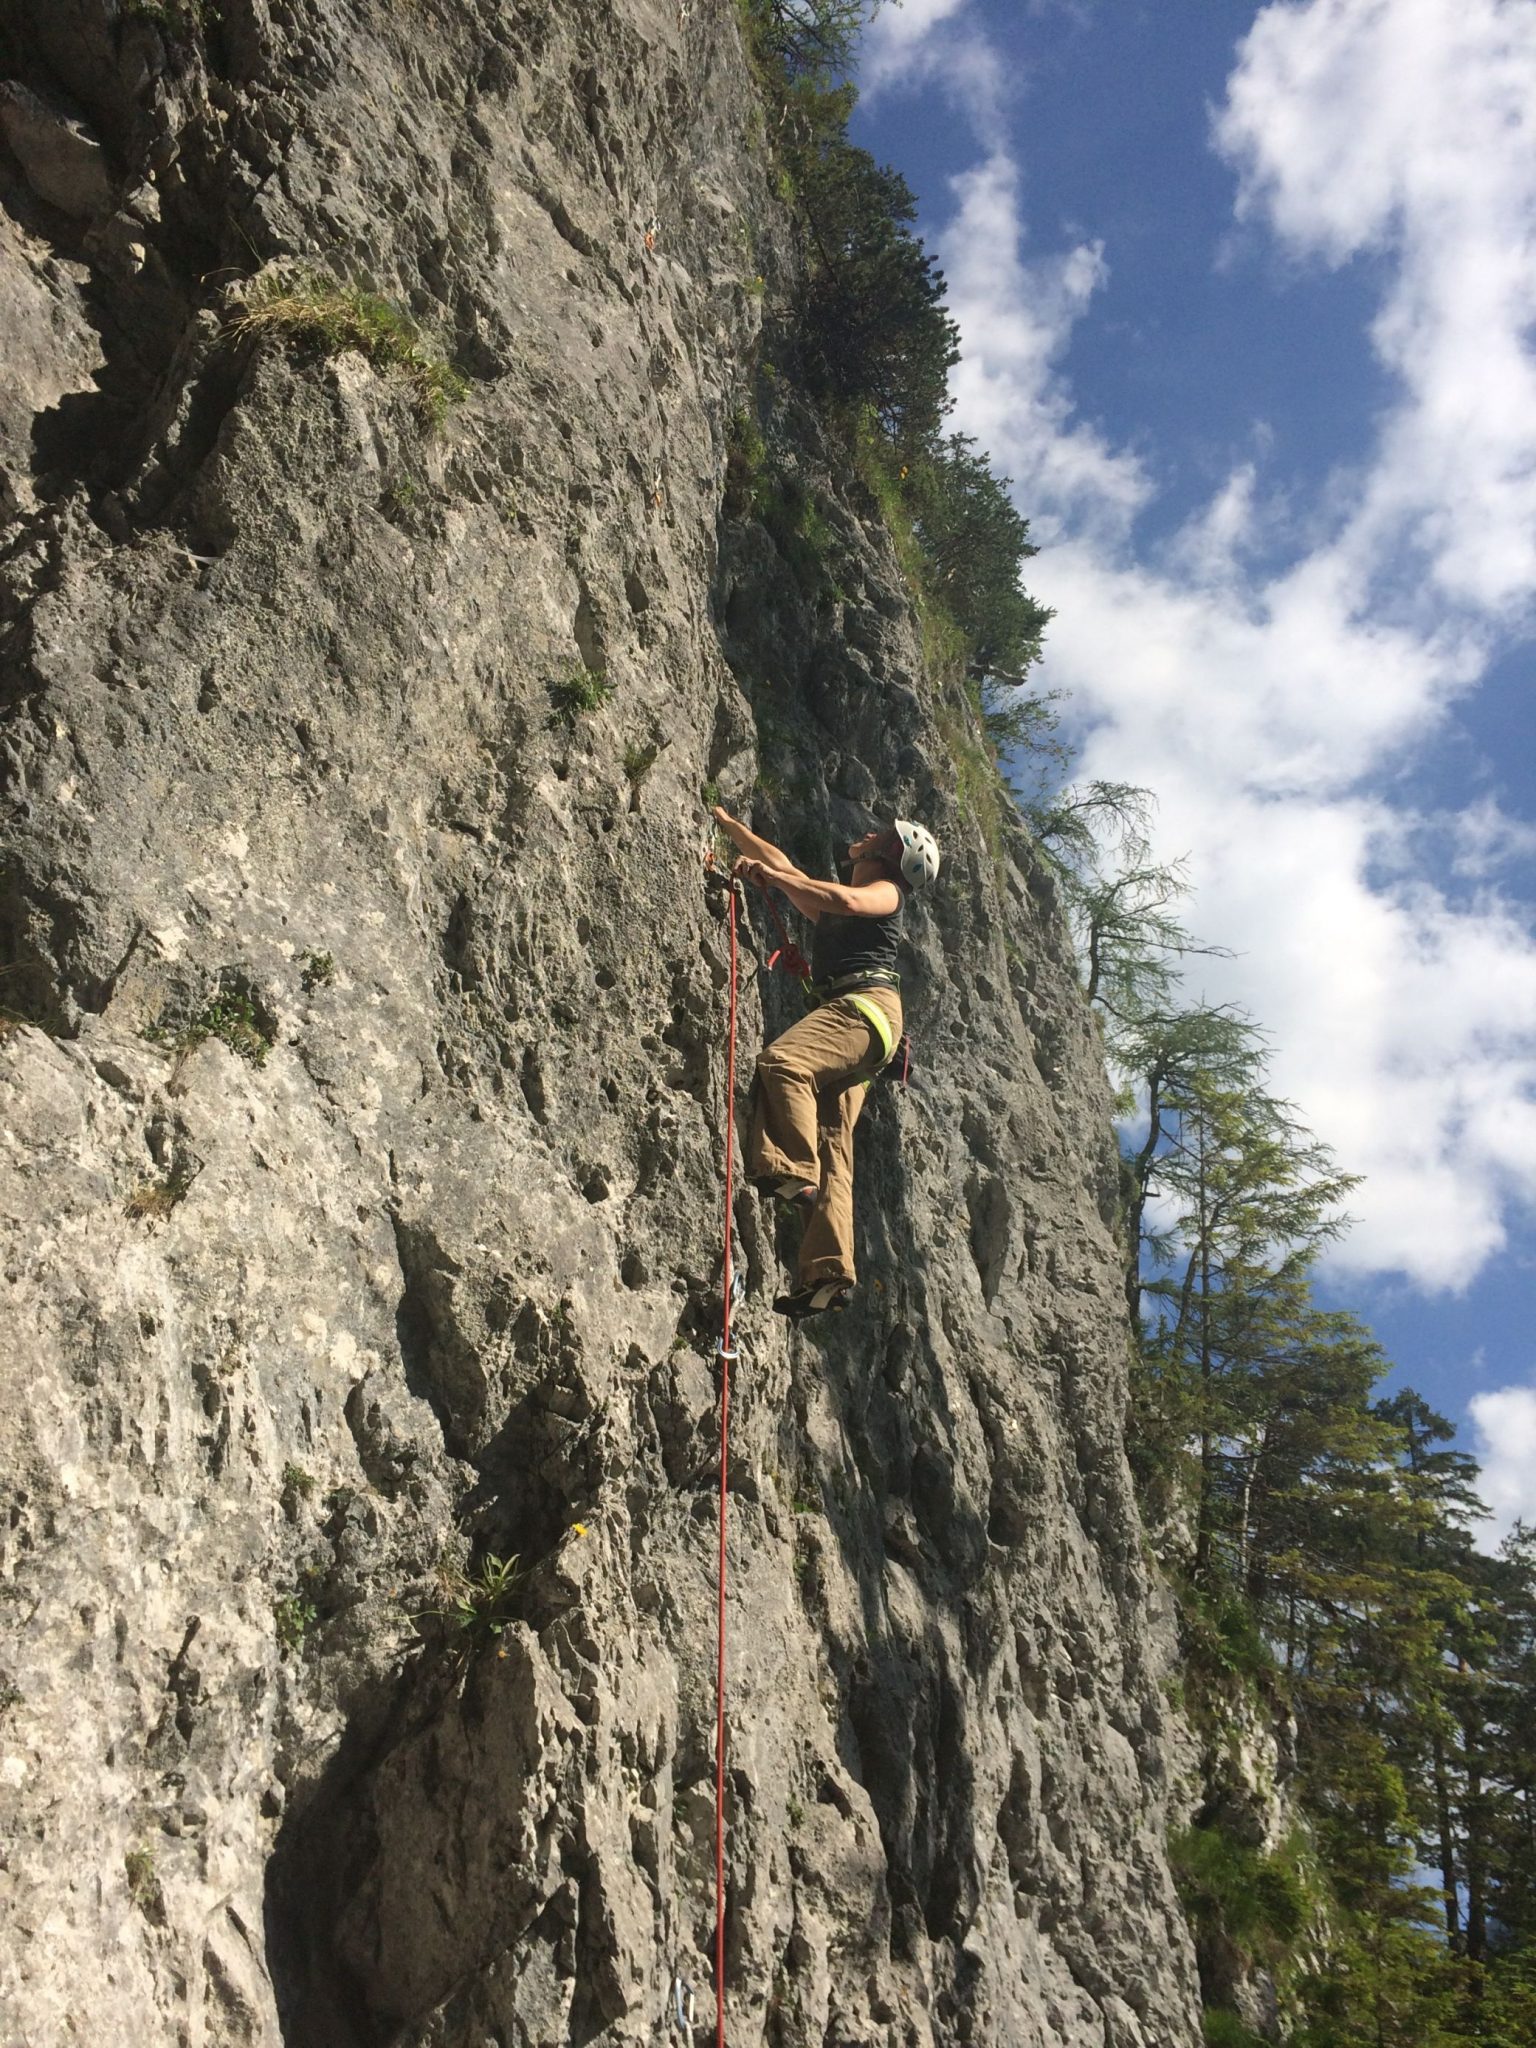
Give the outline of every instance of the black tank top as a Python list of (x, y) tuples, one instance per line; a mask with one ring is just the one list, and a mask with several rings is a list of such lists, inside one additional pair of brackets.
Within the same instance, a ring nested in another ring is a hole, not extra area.
[(903, 901), (895, 911), (879, 917), (825, 914), (816, 922), (811, 955), (812, 983), (821, 984), (867, 973), (896, 973)]

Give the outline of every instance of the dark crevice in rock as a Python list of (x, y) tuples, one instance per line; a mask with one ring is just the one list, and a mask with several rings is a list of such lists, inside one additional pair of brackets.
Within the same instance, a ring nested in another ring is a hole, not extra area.
[(431, 1271), (430, 1248), (393, 1213), (390, 1218), (403, 1286), (395, 1317), (398, 1353), (408, 1390), (429, 1404), (447, 1440), (453, 1428), (452, 1412), (438, 1389), (433, 1356), (434, 1318), (425, 1278)]

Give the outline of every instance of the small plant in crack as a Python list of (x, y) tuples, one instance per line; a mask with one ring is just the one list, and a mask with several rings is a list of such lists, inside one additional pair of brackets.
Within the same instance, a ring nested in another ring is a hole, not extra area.
[(438, 1577), (444, 1604), (424, 1611), (417, 1619), (434, 1618), (446, 1623), (458, 1651), (464, 1656), (496, 1643), (514, 1618), (512, 1611), (515, 1591), (522, 1577), (518, 1557), (487, 1553), (473, 1572), (456, 1563), (440, 1565)]
[(285, 1657), (298, 1652), (318, 1618), (318, 1611), (313, 1601), (306, 1599), (300, 1591), (275, 1598), (273, 1605), (274, 1620), (280, 1653)]
[(213, 0), (125, 0), (122, 12), (128, 18), (150, 22), (164, 33), (186, 39), (218, 18), (218, 9)]
[(300, 978), (301, 986), (305, 993), (313, 993), (317, 988), (330, 985), (334, 979), (335, 965), (332, 954), (311, 951), (305, 956)]
[(642, 747), (631, 744), (626, 745), (623, 758), (625, 774), (632, 787), (638, 788), (657, 760), (660, 750), (658, 743), (654, 741)]
[(554, 710), (554, 722), (572, 730), (579, 718), (600, 709), (614, 694), (614, 685), (608, 681), (604, 672), (581, 665), (573, 665), (559, 676), (550, 680), (548, 686)]
[(124, 1857), (124, 1871), (130, 1899), (135, 1907), (153, 1920), (163, 1911), (163, 1900), (153, 1850), (140, 1846), (128, 1850)]
[(290, 1495), (297, 1499), (308, 1499), (315, 1493), (316, 1483), (312, 1475), (304, 1468), (290, 1461), (284, 1466), (282, 1474), (282, 1491), (285, 1496)]
[(136, 1221), (164, 1221), (185, 1197), (191, 1186), (193, 1175), (185, 1168), (177, 1168), (160, 1178), (143, 1181), (134, 1188), (127, 1197), (124, 1206), (126, 1215)]
[(263, 1066), (275, 1040), (275, 1034), (263, 1027), (248, 996), (234, 991), (221, 991), (192, 1022), (187, 1036), (193, 1046), (208, 1037), (216, 1037), (237, 1055), (256, 1067)]
[(223, 983), (202, 1009), (179, 1031), (160, 1021), (144, 1027), (141, 1035), (149, 1042), (172, 1052), (179, 1066), (210, 1037), (217, 1038), (233, 1052), (253, 1066), (262, 1067), (276, 1041), (276, 1025), (260, 1015), (250, 994), (240, 987)]

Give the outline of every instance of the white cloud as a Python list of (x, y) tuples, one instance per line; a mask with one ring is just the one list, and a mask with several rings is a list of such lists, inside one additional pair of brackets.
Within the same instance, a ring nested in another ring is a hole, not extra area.
[(949, 305), (964, 337), (964, 354), (953, 381), (957, 421), (991, 453), (994, 463), (1012, 477), (1018, 502), (1033, 508), (1035, 538), (1046, 541), (1066, 527), (1119, 536), (1151, 490), (1135, 456), (1113, 452), (1095, 430), (1071, 419), (1072, 400), (1055, 366), (1105, 274), (1102, 246), (1085, 242), (1056, 257), (1028, 261), (1021, 252), (1019, 174), (1011, 158), (999, 151), (953, 183), (958, 211), (938, 246), (949, 290)]
[(1390, 258), (1393, 277), (1371, 335), (1378, 354), (1403, 385), (1404, 400), (1383, 439), (1363, 503), (1341, 545), (1362, 566), (1405, 538), (1422, 552), (1441, 593), (1484, 612), (1519, 613), (1536, 589), (1536, 369), (1528, 339), (1536, 314), (1536, 7), (1516, 0), (1311, 0), (1263, 8), (1244, 42), (1216, 126), (1217, 143), (1241, 175), (1240, 211), (1267, 224), (1295, 252), (1337, 265), (1368, 251)]
[(968, 0), (902, 0), (900, 5), (885, 4), (866, 30), (860, 51), (860, 88), (866, 100), (928, 84), (936, 85), (954, 111), (977, 133), (995, 138), (1001, 134), (1003, 113), (1015, 80), (1007, 67), (1000, 66), (986, 36), (967, 17)]
[(1041, 255), (1029, 250), (1019, 168), (993, 130), (980, 123), (981, 162), (955, 185), (956, 211), (938, 246), (963, 339), (954, 423), (987, 447), (1047, 549), (1030, 567), (1030, 589), (1057, 609), (1043, 680), (1066, 689), (1090, 728), (1082, 772), (1147, 784), (1157, 792), (1162, 851), (1190, 855), (1198, 930), (1240, 957), (1192, 963), (1192, 992), (1244, 1003), (1275, 1041), (1274, 1079), (1347, 1166), (1368, 1176), (1338, 1263), (1362, 1272), (1402, 1271), (1423, 1287), (1462, 1289), (1505, 1240), (1512, 1214), (1536, 1202), (1536, 940), (1528, 913), (1494, 887), (1500, 863), (1529, 854), (1536, 832), (1487, 800), (1457, 819), (1423, 819), (1373, 791), (1438, 737), (1454, 700), (1476, 687), (1497, 638), (1516, 629), (1536, 582), (1536, 162), (1536, 7), (1475, 0), (1296, 0), (1264, 8), (1240, 48), (1216, 138), (1241, 175), (1239, 203), (1254, 231), (1272, 231), (1297, 258), (1341, 263), (1368, 251), (1380, 258), (1381, 308), (1370, 335), (1397, 393), (1359, 473), (1323, 486), (1296, 560), (1260, 575), (1254, 555), (1274, 561), (1262, 438), (1155, 561), (1136, 552), (1134, 521), (1157, 487), (1148, 462), (1078, 418), (1063, 359), (1113, 260), (1096, 241)]
[(866, 30), (861, 50), (861, 89), (868, 95), (899, 82), (909, 82), (930, 55), (935, 29), (962, 14), (969, 0), (902, 0), (900, 5), (885, 4)]
[(1252, 548), (1261, 516), (1257, 502), (1257, 468), (1251, 460), (1238, 465), (1206, 506), (1188, 520), (1170, 545), (1163, 566), (1197, 585), (1215, 588), (1233, 585), (1239, 577), (1241, 557)]
[(1477, 1489), (1492, 1512), (1492, 1521), (1478, 1529), (1478, 1546), (1492, 1552), (1517, 1518), (1536, 1526), (1536, 1386), (1514, 1386), (1473, 1396), (1467, 1405), (1476, 1434), (1475, 1453), (1482, 1467)]
[(1450, 821), (1453, 844), (1453, 865), (1457, 874), (1479, 880), (1494, 874), (1511, 861), (1536, 860), (1536, 824), (1510, 817), (1492, 796), (1486, 794)]

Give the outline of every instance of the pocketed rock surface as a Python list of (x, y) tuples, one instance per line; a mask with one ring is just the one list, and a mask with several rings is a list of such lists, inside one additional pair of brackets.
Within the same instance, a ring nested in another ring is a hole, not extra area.
[[(712, 2039), (714, 1622), (727, 922), (704, 876), (707, 785), (823, 872), (875, 798), (937, 832), (947, 867), (909, 917), (910, 1086), (878, 1082), (859, 1130), (859, 1290), (846, 1314), (791, 1332), (771, 1314), (786, 1229), (742, 1192), (734, 1219), (743, 1298), (729, 1465), (728, 2038), (746, 2047), (1192, 2048), (1199, 2035), (1195, 1961), (1163, 1851), (1186, 1742), (1169, 1713), (1170, 1609), (1147, 1562), (1123, 1448), (1127, 1336), (1116, 1239), (1117, 1159), (1099, 1048), (1048, 874), (1018, 822), (982, 823), (955, 795), (968, 714), (925, 676), (911, 606), (877, 513), (792, 393), (794, 257), (733, 8), (650, 0), (219, 0), (0, 0), (0, 792), (0, 1386), (0, 2039), (9, 2044), (509, 2048)], [(401, 372), (234, 329), (246, 281), (272, 263), (366, 281), (439, 339), (469, 388), (434, 429)], [(733, 417), (759, 410), (779, 482), (819, 508), (821, 556), (777, 545), (728, 469)], [(741, 972), (743, 1058), (793, 1014), (756, 905)], [(459, 1630), (454, 1573), (517, 1557), (511, 1593)]]

